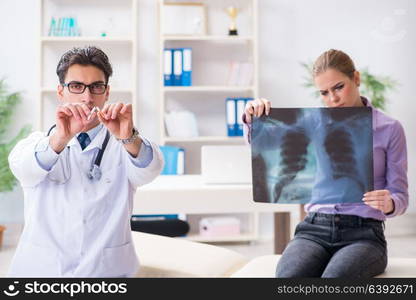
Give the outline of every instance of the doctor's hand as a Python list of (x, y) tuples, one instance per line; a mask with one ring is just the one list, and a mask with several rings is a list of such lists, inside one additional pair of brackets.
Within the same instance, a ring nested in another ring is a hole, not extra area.
[(106, 104), (104, 107), (97, 115), (101, 123), (103, 123), (111, 133), (114, 136), (119, 139), (126, 139), (132, 137), (133, 127), (132, 105), (119, 102), (120, 103)]
[(269, 114), (271, 106), (271, 102), (263, 98), (259, 98), (252, 101), (247, 102), (244, 113), (245, 113), (245, 118), (247, 123), (251, 123), (252, 121), (252, 116), (259, 117), (264, 113), (267, 115)]
[(91, 109), (84, 103), (66, 103), (66, 104), (58, 106), (56, 113), (56, 129), (55, 133), (51, 136), (50, 140), (50, 144), (56, 153), (60, 153), (65, 147), (70, 140), (78, 133), (86, 129), (88, 125), (95, 120), (87, 120), (87, 117)]
[(381, 211), (385, 214), (388, 214), (393, 212), (395, 207), (390, 192), (387, 190), (374, 190), (376, 191), (372, 191), (365, 193), (363, 199), (364, 203), (372, 207)]

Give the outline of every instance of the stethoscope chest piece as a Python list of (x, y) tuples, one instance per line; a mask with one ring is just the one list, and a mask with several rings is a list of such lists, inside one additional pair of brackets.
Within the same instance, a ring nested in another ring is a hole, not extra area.
[[(106, 134), (106, 135), (101, 148), (98, 153), (96, 158), (87, 174), (87, 177), (91, 180), (100, 180), (102, 176), (102, 172), (100, 168), (101, 161), (105, 150), (107, 146), (110, 137), (110, 133), (107, 129)], [(65, 179), (64, 183), (68, 181), (71, 176), (69, 160), (67, 159), (67, 163), (69, 171), (69, 177)], [(51, 132), (56, 126), (57, 125), (53, 125), (49, 130), (47, 134), (47, 136), (49, 136)], [(69, 150), (69, 145), (68, 148)], [(68, 158), (68, 154), (67, 157)]]
[(87, 175), (90, 180), (100, 180), (102, 176), (102, 171), (101, 173), (100, 167), (95, 164), (93, 164), (90, 170)]

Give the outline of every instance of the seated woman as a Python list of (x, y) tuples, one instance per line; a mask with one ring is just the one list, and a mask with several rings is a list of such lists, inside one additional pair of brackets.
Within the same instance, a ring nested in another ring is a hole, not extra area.
[[(400, 122), (373, 108), (368, 100), (359, 94), (360, 75), (350, 57), (341, 50), (329, 50), (320, 55), (314, 64), (313, 71), (314, 83), (319, 90), (326, 107), (371, 107), (373, 119), (373, 144), (374, 190), (364, 194), (360, 203), (309, 204), (305, 205), (306, 218), (297, 225), (294, 237), (285, 249), (277, 266), (276, 277), (323, 277), (368, 278), (382, 273), (387, 265), (387, 245), (384, 234), (384, 221), (388, 218), (403, 214), (408, 206), (407, 155), (405, 134)], [(243, 119), (248, 127), (248, 139), (250, 139), (252, 117), (270, 113), (271, 102), (265, 99), (257, 99), (247, 103)]]

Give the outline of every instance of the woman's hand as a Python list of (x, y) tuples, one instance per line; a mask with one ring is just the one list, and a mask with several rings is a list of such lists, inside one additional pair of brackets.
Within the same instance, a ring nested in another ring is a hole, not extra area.
[(264, 112), (267, 116), (269, 114), (271, 106), (271, 102), (263, 98), (259, 98), (252, 101), (247, 102), (244, 113), (245, 113), (246, 122), (251, 124), (252, 120), (252, 116), (260, 117)]
[(393, 212), (394, 210), (394, 203), (391, 196), (390, 192), (387, 190), (374, 190), (376, 191), (372, 191), (365, 193), (363, 199), (364, 203), (376, 209), (381, 210), (384, 214), (388, 214)]

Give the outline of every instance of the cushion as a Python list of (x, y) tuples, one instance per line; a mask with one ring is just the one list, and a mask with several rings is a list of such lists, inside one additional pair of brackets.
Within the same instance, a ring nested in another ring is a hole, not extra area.
[(401, 278), (399, 277), (406, 278), (404, 277), (411, 278), (415, 278), (416, 276), (416, 259), (414, 258), (403, 258), (391, 257), (393, 258), (388, 258), (388, 264), (385, 272), (375, 277), (380, 278), (386, 277), (395, 278)]
[[(276, 266), (281, 255), (265, 255), (253, 259), (249, 262), (241, 269), (235, 273), (230, 277), (275, 277)], [(390, 277), (394, 278), (405, 277), (416, 277), (416, 259), (412, 258), (388, 258), (388, 265), (386, 271), (383, 273), (375, 277)]]
[(230, 276), (235, 277), (241, 278), (242, 277), (251, 277), (255, 278), (260, 277), (275, 277), (276, 268), (279, 258), (280, 260), (281, 255), (266, 255), (260, 256), (255, 258), (250, 261), (242, 268)]
[(228, 277), (247, 263), (248, 259), (244, 256), (236, 252), (222, 247), (194, 242), (179, 238), (175, 238), (139, 232), (132, 232), (134, 245), (139, 259), (140, 265), (139, 271), (136, 277)]

